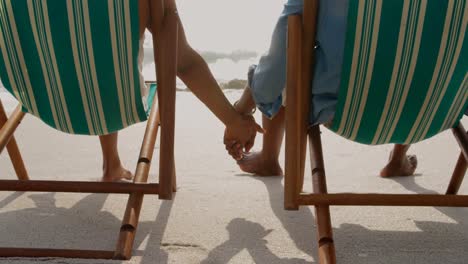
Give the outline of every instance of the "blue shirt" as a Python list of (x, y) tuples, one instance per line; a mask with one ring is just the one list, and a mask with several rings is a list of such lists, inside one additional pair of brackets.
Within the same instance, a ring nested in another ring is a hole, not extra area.
[[(316, 41), (315, 59), (314, 78), (312, 85), (312, 107), (310, 115), (310, 120), (312, 124), (331, 122), (334, 115), (338, 97), (338, 93), (340, 84), (346, 34), (349, 0), (320, 0), (319, 13)], [(269, 51), (261, 58), (259, 64), (249, 70), (249, 84), (255, 101), (259, 109), (267, 116), (271, 118), (278, 112), (283, 102), (283, 93), (286, 83), (287, 23), (288, 16), (303, 13), (303, 0), (288, 0), (274, 30)]]

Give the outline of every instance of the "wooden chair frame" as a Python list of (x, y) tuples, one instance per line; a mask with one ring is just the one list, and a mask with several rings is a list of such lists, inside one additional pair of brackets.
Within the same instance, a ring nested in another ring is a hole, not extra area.
[[(164, 0), (139, 0), (149, 6), (153, 39), (154, 58), (157, 65), (158, 87), (158, 100), (155, 100), (148, 120), (133, 183), (74, 182), (66, 181), (34, 181), (30, 180), (13, 134), (25, 115), (20, 104), (8, 119), (0, 100), (0, 154), (6, 147), (18, 178), (18, 180), (0, 180), (0, 191), (94, 193), (109, 193), (130, 194), (120, 231), (115, 251), (50, 249), (26, 248), (0, 248), (0, 257), (49, 257), (95, 259), (118, 259), (127, 260), (131, 258), (137, 228), (144, 195), (146, 194), (159, 195), (160, 199), (171, 200), (176, 188), (176, 180), (174, 155), (175, 114), (178, 29), (179, 20), (175, 6), (171, 3), (165, 4)], [(159, 127), (161, 127), (160, 150), (159, 184), (151, 184), (147, 183), (155, 145)]]
[[(308, 121), (310, 105), (310, 86), (312, 74), (313, 49), (317, 27), (318, 7), (318, 0), (304, 0), (304, 12), (302, 16), (296, 15), (290, 17), (288, 23), (289, 30), (288, 37), (287, 105), (286, 110), (286, 153), (284, 206), (286, 210), (298, 210), (299, 206), (315, 206), (317, 229), (318, 251), (319, 263), (336, 263), (336, 257), (331, 224), (330, 206), (427, 206), (450, 207), (468, 207), (468, 195), (457, 195), (467, 170), (468, 152), (468, 135), (461, 124), (452, 130), (462, 150), (451, 180), (445, 195), (369, 194), (354, 194), (346, 193), (328, 194), (326, 180), (320, 130), (319, 126), (309, 127)], [(308, 140), (309, 141), (313, 188), (313, 194), (302, 193), (304, 178), (306, 150)]]

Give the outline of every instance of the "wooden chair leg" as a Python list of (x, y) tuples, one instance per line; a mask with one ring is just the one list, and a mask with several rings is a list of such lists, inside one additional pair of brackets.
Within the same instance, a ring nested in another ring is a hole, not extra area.
[[(11, 135), (11, 137), (9, 141), (6, 146), (8, 153), (13, 165), (14, 169), (19, 180), (29, 180), (29, 177), (22, 158), (16, 141), (13, 135)], [(4, 107), (0, 100), (0, 130), (7, 123), (8, 119)]]
[[(175, 164), (175, 160), (174, 163), (173, 167), (174, 169), (172, 175), (172, 180), (173, 186), (172, 190), (173, 192), (177, 192), (177, 181), (176, 172), (175, 168), (176, 168)], [(157, 121), (159, 126), (160, 124), (160, 114), (159, 110), (157, 114), (158, 118)]]
[[(24, 118), (25, 114), (22, 110), (21, 104), (20, 106), (19, 104), (10, 117), (0, 129), (0, 153), (2, 153), (12, 137), (16, 129), (19, 125), (23, 118)], [(4, 110), (3, 113), (5, 113)]]
[[(158, 75), (158, 81), (161, 85), (159, 90), (160, 100), (161, 135), (160, 144), (160, 160), (159, 175), (160, 191), (159, 199), (171, 200), (173, 195), (175, 172), (175, 156), (174, 152), (175, 140), (175, 120), (176, 88), (177, 60), (178, 32), (178, 17), (176, 10), (168, 9), (165, 18), (165, 26), (163, 32), (164, 38), (161, 42), (162, 46), (160, 50), (165, 52), (159, 53), (161, 65)], [(158, 41), (155, 39), (160, 37), (153, 34), (154, 41)]]
[[(176, 172), (175, 168), (176, 168), (175, 164), (175, 160), (174, 163), (173, 167), (174, 169), (172, 175), (172, 181), (173, 185), (172, 190), (173, 192), (177, 192), (177, 181)], [(158, 118), (157, 119), (158, 125), (160, 125), (160, 113), (158, 110), (157, 114)]]
[[(318, 233), (319, 263), (324, 264), (332, 264), (336, 263), (336, 256), (332, 230), (330, 211), (330, 206), (315, 206), (317, 229)], [(320, 131), (319, 125), (311, 128), (309, 133), (311, 169), (312, 169), (313, 189), (316, 194), (327, 194), (327, 188), (325, 171)]]
[(305, 164), (307, 145), (307, 129), (309, 124), (310, 94), (310, 84), (312, 76), (313, 47), (315, 40), (316, 27), (318, 7), (318, 1), (305, 1), (306, 9), (311, 11), (304, 12), (304, 16), (294, 15), (289, 17), (288, 26), (288, 45), (287, 86), (286, 128), (286, 159), (285, 192), (285, 208), (288, 210), (297, 210), (299, 206), (297, 202), (298, 195), (302, 192), (304, 180)]
[(172, 190), (174, 193), (177, 192), (177, 181), (176, 172), (175, 167), (176, 169), (175, 163), (174, 161), (173, 169), (174, 168), (172, 176), (172, 180), (173, 186)]
[[(114, 257), (114, 259), (119, 259), (126, 260), (131, 259), (133, 247), (135, 237), (144, 196), (143, 194), (137, 193), (132, 193), (129, 197), (123, 221), (121, 226), (120, 233)], [(151, 163), (159, 127), (159, 112), (156, 106), (156, 100), (155, 100), (148, 122), (145, 134), (135, 175), (134, 183), (143, 183), (148, 181)]]
[[(172, 199), (172, 191), (174, 187), (173, 178), (175, 177), (174, 144), (175, 125), (176, 73), (176, 63), (177, 59), (176, 55), (178, 26), (178, 17), (175, 10), (164, 10), (165, 14), (154, 15), (162, 10), (160, 9), (161, 1), (150, 1), (150, 5), (152, 16), (153, 39), (155, 54), (155, 60), (157, 65), (158, 87), (158, 102), (159, 108), (156, 108), (156, 102), (154, 102), (148, 122), (146, 131), (135, 176), (135, 182), (147, 182), (158, 130), (159, 126), (161, 128), (160, 147), (160, 166), (159, 199)], [(122, 224), (114, 258), (127, 260), (131, 258), (133, 246), (139, 219), (143, 198), (143, 194), (132, 193), (129, 198), (126, 210)], [(162, 27), (160, 16), (164, 15), (164, 27)]]
[(302, 153), (301, 142), (301, 133), (307, 133), (301, 130), (302, 119), (300, 105), (297, 103), (300, 98), (301, 52), (302, 21), (300, 15), (289, 17), (288, 47), (287, 83), (286, 108), (286, 147), (285, 152), (286, 156), (285, 167), (285, 181), (284, 206), (286, 210), (298, 210), (299, 206), (297, 202), (297, 198), (302, 188), (302, 183), (301, 181), (303, 173), (301, 170), (303, 162), (301, 162)]
[[(161, 128), (160, 151), (159, 180), (161, 193), (158, 198), (166, 200), (171, 200), (173, 195), (173, 191), (175, 186), (175, 163), (174, 152), (175, 120), (175, 91), (173, 94), (166, 97), (163, 99), (171, 99), (161, 104), (170, 109), (165, 109), (161, 113)], [(172, 103), (172, 107), (168, 105)]]
[(25, 181), (30, 180), (29, 176), (24, 163), (22, 157), (15, 139), (13, 136), (7, 146), (7, 150), (13, 165), (16, 174), (18, 179), (22, 181)]
[(453, 127), (452, 131), (461, 149), (462, 153), (467, 161), (468, 161), (468, 135), (466, 130), (461, 123), (456, 127), (454, 129)]
[(449, 186), (446, 193), (448, 195), (456, 195), (460, 188), (467, 170), (468, 158), (468, 134), (465, 130), (461, 124), (452, 130), (462, 150), (456, 166), (451, 179)]
[[(119, 259), (126, 260), (131, 259), (133, 247), (135, 237), (144, 196), (143, 194), (137, 193), (132, 193), (129, 197), (125, 214), (122, 223), (116, 249), (114, 256), (114, 259)], [(152, 158), (160, 124), (160, 112), (157, 104), (159, 100), (154, 100), (152, 108), (147, 125), (135, 174), (134, 183), (143, 183), (148, 181), (151, 163)]]
[(461, 153), (459, 158), (454, 171), (448, 188), (446, 192), (447, 195), (457, 195), (460, 188), (467, 170), (467, 162), (463, 154), (464, 153)]
[(307, 148), (307, 133), (309, 126), (310, 109), (312, 108), (310, 100), (312, 92), (311, 85), (313, 77), (315, 56), (314, 47), (316, 44), (316, 39), (318, 19), (319, 1), (317, 0), (309, 0), (303, 1), (304, 9), (303, 7), (301, 45), (301, 73), (300, 80), (301, 80), (299, 92), (300, 93), (299, 98), (298, 105), (300, 105), (301, 127), (301, 150), (300, 157), (302, 162), (301, 167), (301, 181), (300, 192), (303, 188), (305, 167)]

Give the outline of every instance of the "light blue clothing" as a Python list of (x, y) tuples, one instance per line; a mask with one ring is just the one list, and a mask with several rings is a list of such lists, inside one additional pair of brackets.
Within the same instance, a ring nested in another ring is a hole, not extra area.
[[(344, 54), (349, 0), (321, 0), (320, 2), (316, 49), (315, 73), (313, 82), (312, 97), (313, 109), (311, 109), (310, 120), (311, 124), (326, 123), (332, 120), (337, 102)], [(274, 30), (270, 50), (260, 60), (259, 64), (251, 68), (249, 72), (249, 82), (255, 102), (260, 110), (268, 117), (273, 117), (279, 110), (282, 105), (283, 99), (282, 94), (286, 84), (286, 67), (287, 33), (288, 16), (303, 13), (303, 0), (288, 0)]]

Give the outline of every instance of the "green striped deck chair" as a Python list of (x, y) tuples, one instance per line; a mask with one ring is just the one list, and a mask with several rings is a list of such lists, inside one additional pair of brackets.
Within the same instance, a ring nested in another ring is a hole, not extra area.
[[(336, 263), (329, 205), (414, 206), (447, 206), (468, 207), (468, 195), (456, 195), (467, 169), (468, 151), (468, 136), (460, 121), (468, 105), (468, 0), (350, 0), (344, 62), (336, 114), (328, 128), (337, 134), (355, 142), (372, 145), (393, 143), (412, 144), (432, 137), (448, 129), (452, 129), (462, 151), (446, 195), (345, 194), (339, 193), (328, 195), (319, 125), (310, 127), (308, 122), (311, 75), (313, 56), (319, 0), (304, 0), (304, 15), (290, 17), (289, 26), (287, 101), (286, 114), (286, 152), (285, 209), (296, 210), (301, 206), (315, 205), (316, 209), (320, 263)], [(302, 193), (306, 152), (306, 144), (310, 142), (312, 173), (314, 188), (313, 194)]]
[[(130, 194), (116, 251), (74, 250), (47, 250), (0, 248), (0, 257), (13, 257), (17, 256), (38, 257), (107, 258), (128, 259), (131, 255), (143, 194), (158, 194), (161, 199), (171, 199), (175, 189), (174, 144), (176, 57), (178, 17), (171, 5), (165, 5), (163, 0), (0, 0), (0, 78), (7, 90), (19, 101), (19, 106), (8, 119), (0, 101), (0, 154), (6, 147), (20, 181), (0, 181), (0, 191), (38, 191), (104, 193), (125, 193)], [(104, 135), (116, 132), (139, 122), (148, 121), (133, 183), (108, 183), (45, 181), (30, 181), (13, 134), (26, 112), (31, 114), (53, 128), (70, 134), (93, 135)], [(158, 80), (158, 100), (154, 100), (157, 85), (153, 83), (148, 96), (141, 96), (148, 91), (139, 71), (140, 37), (149, 22), (153, 31), (159, 38), (153, 38)], [(159, 126), (161, 129), (161, 137), (159, 183), (150, 185), (147, 181)]]
[(343, 73), (336, 116), (330, 129), (340, 135), (353, 141), (369, 144), (403, 143), (408, 144), (419, 142), (457, 125), (468, 105), (468, 36), (467, 32), (468, 8), (466, 1), (371, 1), (365, 2), (351, 1)]
[(89, 3), (85, 1), (2, 1), (2, 9), (0, 43), (2, 56), (0, 58), (0, 77), (5, 86), (21, 103), (25, 111), (37, 117), (55, 129), (72, 134), (101, 135), (112, 133), (131, 125), (146, 120), (146, 115), (142, 100), (138, 66), (139, 34), (138, 5), (130, 5), (130, 1), (96, 1)]

